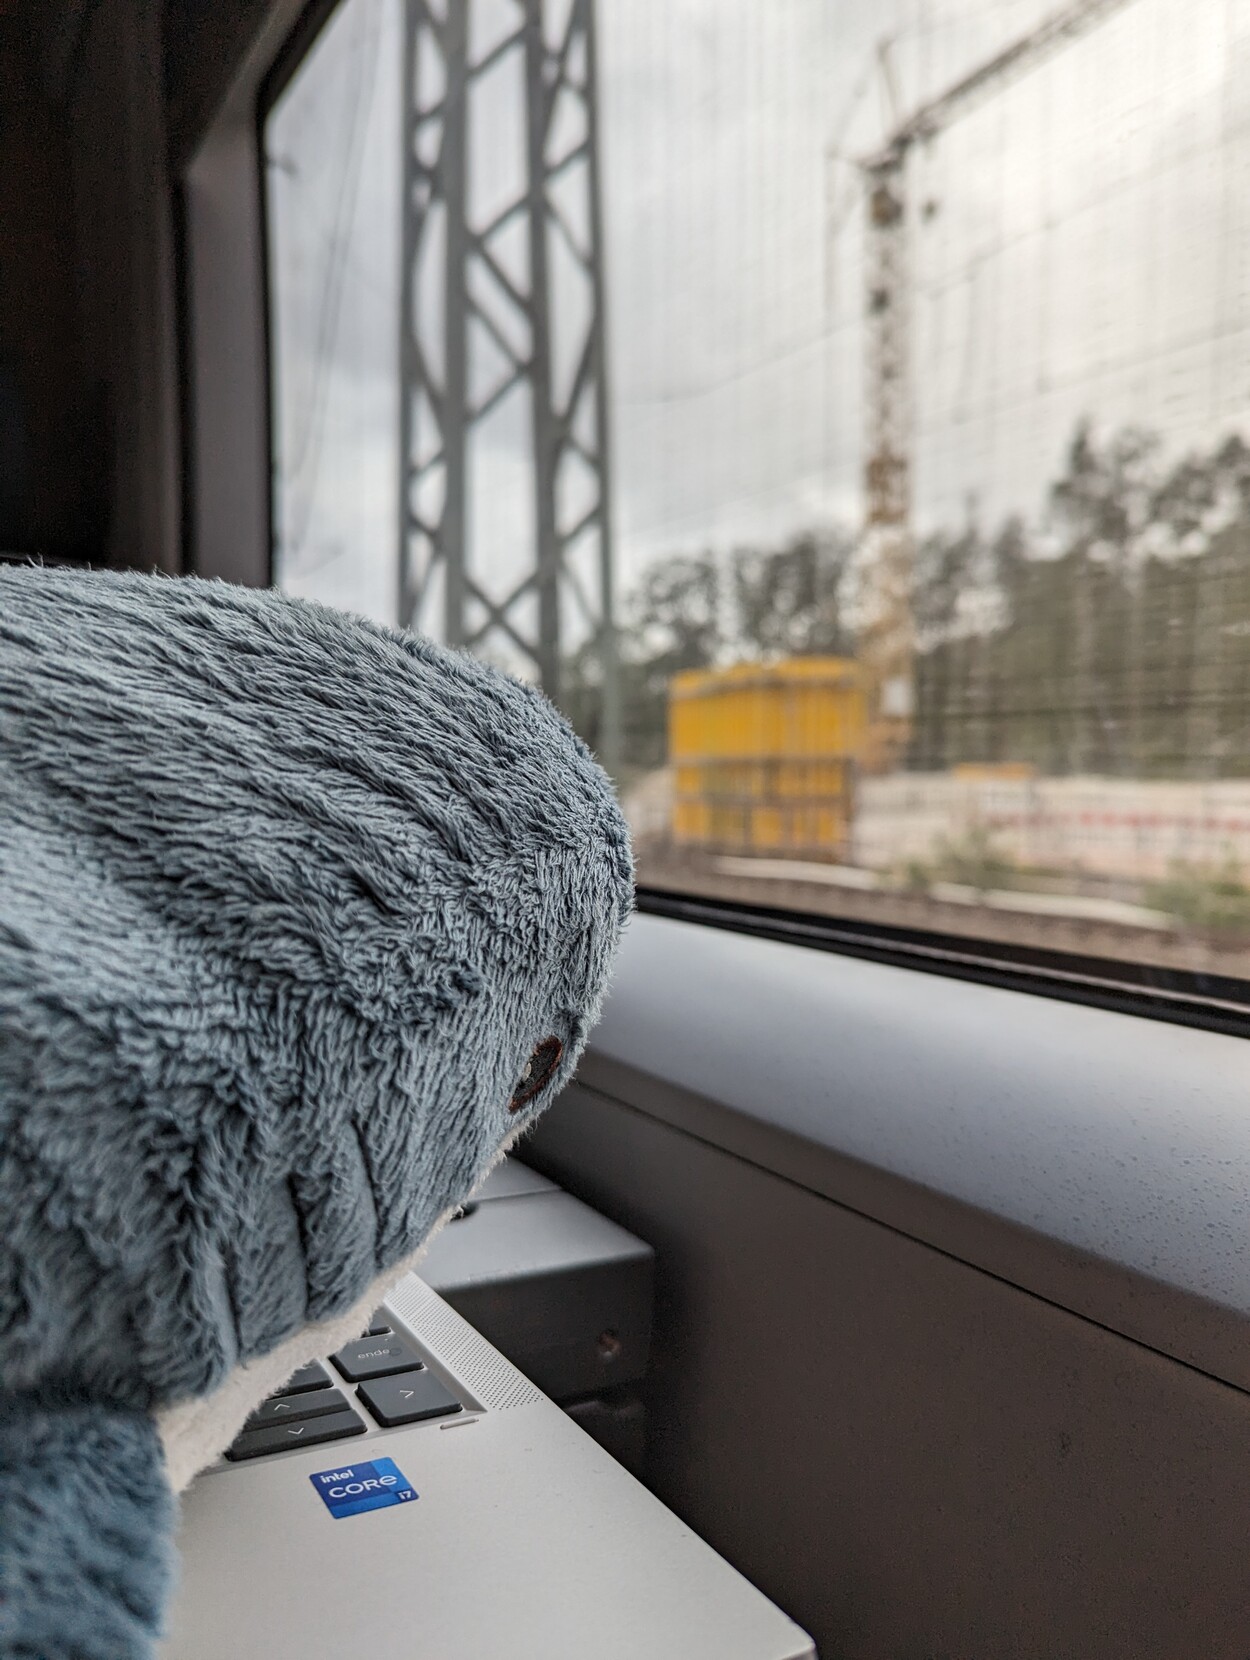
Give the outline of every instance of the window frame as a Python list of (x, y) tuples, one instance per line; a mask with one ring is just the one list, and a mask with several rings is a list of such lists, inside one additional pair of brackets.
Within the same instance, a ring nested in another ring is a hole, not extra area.
[[(767, 904), (725, 900), (685, 888), (659, 888), (641, 883), (636, 890), (640, 913), (677, 918), (709, 927), (911, 968), (915, 970), (1243, 1037), (1250, 1036), (1250, 982), (1203, 972), (1014, 944), (987, 933), (951, 934), (794, 910)], [(265, 442), (263, 559), (257, 557), (260, 542), (253, 525), (249, 573), (234, 578), (269, 587), (274, 580), (272, 314), (274, 302), (264, 144), (265, 127), (270, 114), (343, 0), (310, 0), (300, 8), (290, 0), (276, 0), (263, 35), (269, 49), (259, 58), (254, 45), (250, 65), (212, 131), (239, 125), (243, 109), (252, 147), (251, 189), (254, 203), (264, 350), (250, 382), (254, 400), (261, 375)], [(195, 566), (204, 575), (230, 575), (219, 561), (200, 557)], [(199, 420), (189, 422), (194, 447)], [(202, 531), (192, 545), (202, 547)]]
[(1241, 1037), (1250, 1037), (1250, 981), (1026, 946), (979, 935), (955, 935), (715, 898), (692, 891), (663, 889), (642, 884), (635, 889), (638, 912), (906, 968)]

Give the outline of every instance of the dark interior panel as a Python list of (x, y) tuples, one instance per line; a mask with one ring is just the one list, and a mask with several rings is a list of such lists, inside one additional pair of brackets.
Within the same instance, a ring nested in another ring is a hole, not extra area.
[(85, 286), (77, 254), (83, 230), (75, 221), (74, 138), (64, 105), (54, 96), (39, 49), (39, 36), (16, 11), (0, 11), (0, 85), (5, 89), (0, 115), (0, 553), (81, 559), (98, 553), (107, 533), (105, 415), (107, 388), (89, 366), (79, 312)]
[(174, 571), (181, 569), (175, 232), (162, 87), (162, 8), (136, 0), (105, 0), (54, 7), (21, 0), (0, 15), (0, 80), (6, 92), (0, 119), (0, 518), (0, 550), (30, 556)]
[[(264, 584), (268, 579), (267, 439), (262, 409), (267, 383), (263, 319), (264, 285), (255, 130), (258, 87), (302, 9), (298, 0), (148, 3), (144, 0), (81, 0), (62, 6), (15, 0), (0, 15), (0, 401), (0, 554), (173, 572), (184, 570), (183, 529), (196, 538), (202, 516), (187, 508), (184, 445), (220, 464), (199, 467), (206, 496), (244, 502), (213, 523), (203, 564), (206, 572)], [(194, 360), (202, 377), (227, 378), (236, 405), (214, 425), (213, 412), (195, 409)], [(198, 217), (189, 229), (179, 207), (186, 172), (212, 130), (217, 152), (196, 174)], [(179, 278), (179, 241), (195, 234), (198, 263), (193, 295)], [(214, 316), (196, 318), (199, 311), (223, 312), (251, 338), (213, 334)]]
[(525, 1157), (657, 1248), (656, 1330), (648, 1402), (653, 1434), (647, 1477), (658, 1493), (815, 1636), (825, 1660), (1032, 1660), (1246, 1659), (1250, 1616), (1243, 1543), (1250, 1512), (1250, 1397), (587, 1087), (574, 1085), (526, 1144)]

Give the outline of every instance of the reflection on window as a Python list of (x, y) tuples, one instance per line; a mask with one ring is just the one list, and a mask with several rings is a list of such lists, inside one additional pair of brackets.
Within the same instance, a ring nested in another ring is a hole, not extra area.
[(653, 885), (1250, 978), (1250, 7), (1175, 0), (845, 0), (628, 0), (344, 0), (266, 122), (275, 350), (276, 544), (282, 585), (465, 645), (548, 687), (613, 769), (636, 831), (641, 879)]
[(396, 309), (399, 271), (398, 212), (399, 91), (395, 69), (397, 8), (376, 0), (354, 0), (336, 11), (266, 123), (265, 142), (271, 294), (272, 418), (274, 437), (274, 574), (281, 588), (389, 622), (395, 619), (396, 413)]

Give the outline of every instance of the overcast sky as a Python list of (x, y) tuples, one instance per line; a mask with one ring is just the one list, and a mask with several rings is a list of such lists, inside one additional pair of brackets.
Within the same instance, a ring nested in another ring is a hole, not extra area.
[[(888, 37), (899, 105), (908, 111), (1051, 12), (1052, 0), (598, 0), (617, 568), (624, 587), (647, 561), (683, 550), (773, 543), (796, 530), (835, 522), (853, 529), (861, 516), (863, 311), (862, 210), (854, 167), (830, 153), (858, 154), (881, 138), (889, 115), (876, 47)], [(959, 524), (971, 510), (989, 526), (1010, 510), (1036, 519), (1076, 420), (1152, 425), (1177, 452), (1245, 422), (1250, 379), (1250, 0), (1127, 0), (1111, 17), (951, 125), (909, 165), (918, 528)], [(395, 614), (400, 54), (398, 0), (345, 0), (269, 123), (282, 580), (290, 587), (392, 621)], [(475, 557), (501, 581), (526, 553), (530, 518), (524, 406), (518, 403), (481, 435), (471, 503)], [(475, 212), (485, 213), (516, 164), (519, 123), (516, 91), (501, 81), (476, 113)], [(472, 0), (476, 30), (487, 39), (513, 9), (509, 0)]]

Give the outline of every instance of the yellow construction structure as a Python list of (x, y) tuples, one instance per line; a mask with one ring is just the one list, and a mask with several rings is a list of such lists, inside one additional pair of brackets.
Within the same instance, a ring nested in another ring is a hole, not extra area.
[(869, 739), (867, 686), (863, 669), (852, 660), (830, 657), (802, 657), (769, 664), (751, 663), (682, 673), (672, 678), (669, 691), (669, 755), (674, 774), (673, 839), (678, 846), (735, 853), (834, 860), (848, 857), (856, 774)]

